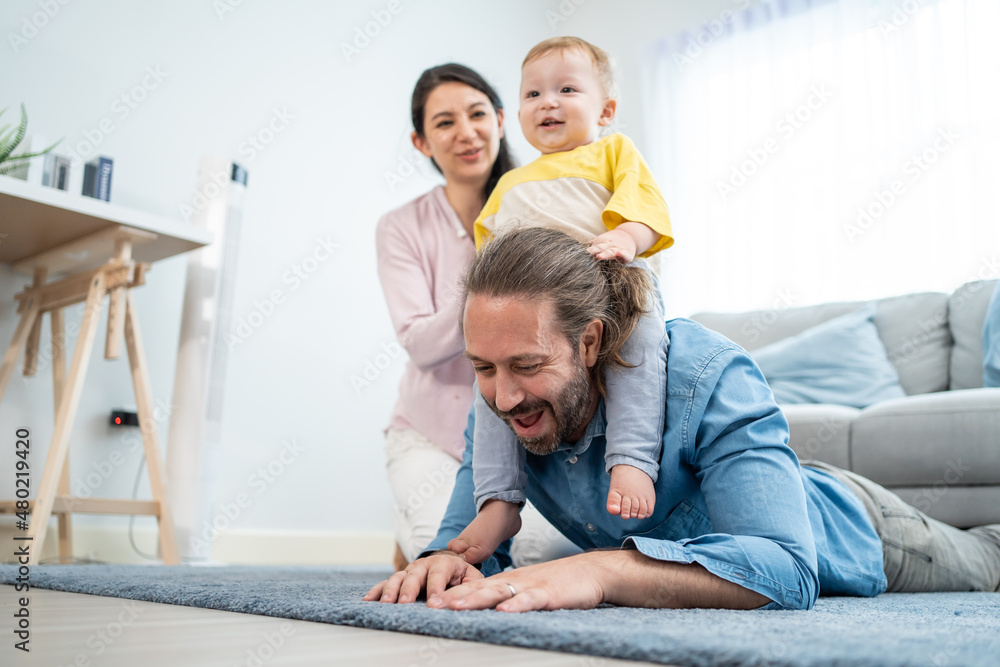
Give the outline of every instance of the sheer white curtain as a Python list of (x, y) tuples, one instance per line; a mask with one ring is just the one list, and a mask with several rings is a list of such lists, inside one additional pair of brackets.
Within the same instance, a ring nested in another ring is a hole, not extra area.
[(676, 246), (663, 255), (663, 290), (669, 314), (686, 315), (699, 310), (742, 310), (878, 297), (924, 290), (948, 291), (971, 279), (1000, 276), (1000, 2), (992, 0), (801, 1), (769, 2), (722, 16), (699, 29), (660, 41), (646, 53), (644, 77), (649, 138), (646, 155), (661, 183), (675, 223)]

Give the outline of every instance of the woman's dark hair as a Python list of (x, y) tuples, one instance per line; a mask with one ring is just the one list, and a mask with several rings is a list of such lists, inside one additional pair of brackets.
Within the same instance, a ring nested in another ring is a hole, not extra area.
[[(449, 63), (427, 69), (421, 74), (414, 88), (411, 103), (411, 118), (415, 132), (421, 137), (425, 137), (424, 118), (427, 98), (433, 90), (443, 83), (456, 82), (467, 85), (487, 96), (496, 112), (503, 108), (501, 100), (495, 90), (475, 71), (465, 66), (455, 63)], [(517, 166), (513, 158), (505, 137), (501, 137), (498, 154), (484, 189), (484, 201), (490, 195), (502, 175)], [(440, 168), (432, 158), (432, 164), (441, 173)]]

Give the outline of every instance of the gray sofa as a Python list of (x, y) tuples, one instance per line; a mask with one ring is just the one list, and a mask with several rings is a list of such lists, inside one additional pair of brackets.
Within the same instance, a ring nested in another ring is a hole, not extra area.
[[(982, 331), (988, 303), (1000, 280), (970, 282), (949, 295), (941, 293), (918, 293), (877, 300), (874, 323), (907, 396), (883, 401), (862, 409), (830, 404), (790, 404), (781, 406), (790, 424), (790, 445), (801, 460), (816, 459), (856, 472), (893, 490), (909, 503), (933, 517), (959, 527), (1000, 523), (1000, 388), (983, 388)], [(750, 352), (865, 306), (867, 302), (844, 302), (766, 311), (696, 314), (691, 318), (731, 338)]]

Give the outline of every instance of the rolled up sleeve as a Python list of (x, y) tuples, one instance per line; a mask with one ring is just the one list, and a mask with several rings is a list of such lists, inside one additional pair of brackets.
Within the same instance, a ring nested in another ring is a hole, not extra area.
[(686, 422), (692, 430), (684, 435), (685, 458), (699, 480), (711, 526), (711, 533), (674, 541), (645, 537), (632, 537), (625, 541), (653, 559), (684, 563), (696, 563), (721, 578), (766, 596), (774, 602), (768, 608), (811, 609), (819, 593), (817, 557), (807, 509), (806, 495), (797, 458), (787, 446), (788, 427), (758, 367), (744, 351), (731, 347), (722, 349), (704, 367), (688, 400)]

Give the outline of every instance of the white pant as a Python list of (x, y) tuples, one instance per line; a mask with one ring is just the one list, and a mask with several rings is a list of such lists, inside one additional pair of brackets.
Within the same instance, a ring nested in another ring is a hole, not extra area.
[[(422, 552), (435, 536), (449, 502), (460, 463), (413, 429), (389, 429), (386, 439), (387, 474), (396, 502), (394, 528), (395, 538), (407, 560), (412, 561)], [(511, 555), (515, 568), (579, 553), (581, 549), (573, 544), (546, 521), (529, 502), (521, 511), (522, 528), (513, 541)]]

